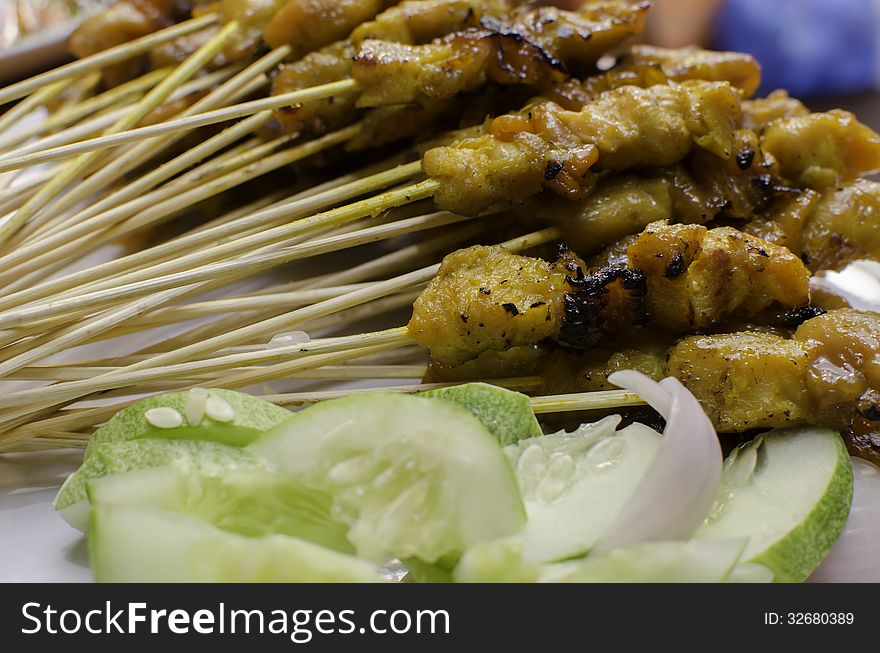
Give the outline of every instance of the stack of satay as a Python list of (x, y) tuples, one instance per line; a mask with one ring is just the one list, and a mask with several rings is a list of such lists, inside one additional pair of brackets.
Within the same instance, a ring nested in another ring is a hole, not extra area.
[[(880, 168), (880, 137), (844, 110), (814, 113), (781, 90), (756, 99), (761, 67), (750, 55), (692, 49), (670, 50), (635, 44), (650, 3), (624, 0), (589, 0), (573, 12), (514, 0), (225, 0), (122, 0), (84, 23), (70, 43), (79, 61), (0, 91), (0, 101), (19, 100), (0, 120), (0, 209), (6, 216), (0, 233), (0, 376), (42, 383), (0, 396), (0, 441), (5, 449), (76, 445), (134, 394), (200, 386), (245, 387), (288, 406), (347, 392), (341, 381), (422, 378), (398, 391), (483, 379), (540, 396), (558, 394), (554, 410), (619, 409), (635, 402), (605, 381), (618, 368), (678, 378), (695, 394), (721, 434), (804, 423), (828, 425), (849, 433), (854, 453), (880, 458), (880, 314), (854, 310), (816, 280), (856, 259), (880, 257), (880, 185), (863, 177)], [(163, 333), (172, 324), (178, 332), (122, 356), (108, 344), (103, 357), (52, 359), (73, 348), (131, 334)], [(295, 379), (334, 383), (327, 392), (279, 392), (277, 384)], [(108, 244), (128, 249), (112, 261), (83, 264), (81, 260)], [(409, 325), (364, 331), (361, 320), (404, 320), (411, 307)], [(22, 128), (21, 118), (46, 108), (40, 119)], [(109, 407), (82, 403), (100, 397)]]

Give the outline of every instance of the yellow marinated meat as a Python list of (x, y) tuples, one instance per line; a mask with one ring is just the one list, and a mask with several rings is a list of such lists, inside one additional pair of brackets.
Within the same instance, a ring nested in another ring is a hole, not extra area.
[(502, 34), (513, 33), (520, 34), (546, 51), (565, 65), (569, 72), (579, 74), (593, 71), (596, 62), (611, 49), (642, 32), (649, 3), (626, 0), (586, 0), (576, 10), (568, 11), (553, 6), (523, 7), (514, 13), (511, 22), (492, 25), (489, 17), (481, 23), (484, 28)]
[(798, 342), (768, 333), (743, 332), (731, 334), (686, 337), (668, 352), (667, 373), (679, 379), (697, 398), (719, 432), (739, 432), (757, 428), (772, 428), (813, 422), (816, 416), (805, 378), (810, 364), (808, 354)]
[(651, 321), (669, 330), (682, 333), (715, 325), (733, 316), (746, 317), (757, 314), (773, 305), (791, 308), (806, 305), (809, 300), (809, 272), (799, 258), (786, 249), (729, 227), (710, 229), (700, 225), (672, 225), (662, 222), (649, 225), (628, 248), (629, 267), (643, 270), (648, 279), (648, 307)]
[(500, 246), (475, 246), (452, 253), (444, 258), (438, 273), (416, 301), (408, 329), (413, 338), (430, 351), (433, 358), (444, 365), (459, 365), (488, 350), (504, 350), (554, 337), (560, 330), (564, 314), (563, 296), (571, 287), (566, 279), (581, 262), (565, 258), (555, 263), (511, 253)]
[(587, 104), (596, 100), (601, 94), (614, 89), (626, 86), (635, 86), (646, 88), (655, 85), (669, 83), (659, 66), (650, 65), (640, 65), (638, 66), (618, 66), (606, 72), (592, 75), (582, 79), (574, 78), (567, 80), (561, 84), (542, 89), (542, 97), (559, 105), (564, 109), (577, 111)]
[(777, 160), (780, 176), (795, 183), (820, 190), (880, 169), (880, 135), (858, 121), (853, 114), (840, 110), (834, 110), (824, 113), (815, 113), (774, 121), (762, 132), (762, 149)]
[[(272, 90), (273, 96), (349, 78), (351, 69), (351, 58), (354, 52), (353, 47), (346, 42), (339, 42), (318, 50), (293, 63), (280, 65), (274, 77)], [(287, 133), (298, 133), (304, 130), (321, 133), (351, 122), (357, 114), (355, 103), (357, 98), (353, 93), (280, 108), (274, 113)]]
[(746, 232), (785, 248), (802, 258), (805, 264), (809, 264), (809, 260), (805, 260), (803, 254), (803, 245), (804, 227), (814, 212), (821, 197), (821, 193), (808, 189), (803, 191), (784, 195), (778, 198), (760, 214), (754, 216), (752, 220), (743, 225), (742, 229)]
[(577, 112), (564, 110), (553, 102), (537, 105), (520, 114), (500, 116), (491, 123), (492, 135), (484, 135), (428, 150), (422, 158), (425, 173), (443, 182), (434, 200), (442, 208), (465, 214), (479, 213), (490, 207), (520, 203), (541, 185), (572, 199), (583, 197), (593, 189), (594, 181), (589, 172), (598, 150), (598, 166), (607, 169), (672, 165), (679, 162), (697, 145), (725, 158), (733, 157), (737, 139), (735, 125), (739, 118), (739, 102), (736, 91), (726, 82), (687, 82), (673, 86), (653, 86), (647, 89), (627, 86), (604, 93)]
[(847, 309), (832, 311), (803, 323), (794, 334), (793, 339), (801, 344), (809, 354), (810, 362), (806, 377), (806, 385), (819, 409), (822, 423), (846, 426), (855, 412), (872, 421), (880, 420), (880, 313)]
[(747, 100), (742, 103), (743, 117), (743, 127), (760, 132), (772, 122), (777, 119), (798, 117), (807, 115), (809, 111), (805, 105), (795, 98), (790, 97), (785, 90), (775, 90), (765, 97)]
[(843, 184), (822, 194), (808, 189), (780, 203), (744, 227), (746, 231), (786, 247), (800, 256), (809, 269), (815, 272), (826, 270), (840, 270), (853, 260), (861, 258), (880, 259), (880, 183), (862, 179)]
[(484, 85), (489, 79), (489, 65), (496, 53), (494, 39), (488, 35), (474, 31), (453, 34), (449, 37), (429, 44), (415, 46), (369, 39), (360, 45), (352, 63), (352, 77), (361, 87), (358, 106), (369, 107), (417, 102), (439, 99), (474, 90)]
[[(129, 42), (171, 25), (177, 19), (183, 17), (177, 12), (178, 6), (174, 0), (120, 0), (104, 10), (86, 19), (70, 37), (68, 47), (75, 56), (83, 58), (113, 47)], [(143, 55), (109, 66), (102, 71), (105, 84), (109, 86), (115, 86), (130, 80), (146, 72), (149, 61), (149, 55)], [(187, 12), (191, 8), (184, 2)]]
[(421, 44), (431, 41), (444, 35), (470, 27), (478, 27), (480, 18), (485, 15), (505, 16), (519, 4), (519, 0), (407, 0), (382, 12), (373, 20), (359, 25), (350, 33), (349, 40), (355, 44), (359, 44), (365, 40), (372, 39), (409, 44)]
[(582, 200), (574, 201), (554, 196), (539, 196), (527, 205), (524, 212), (552, 222), (562, 231), (565, 241), (583, 256), (590, 255), (630, 234), (637, 233), (653, 222), (674, 217), (673, 204), (668, 178), (662, 177), (642, 178), (634, 175), (603, 178), (597, 185), (595, 191)]
[[(490, 11), (498, 15), (511, 10), (514, 5), (513, 0), (494, 0), (487, 2), (476, 0), (410, 0), (387, 9), (370, 21), (360, 24), (347, 38), (310, 53), (295, 62), (281, 65), (274, 75), (272, 93), (276, 95), (351, 78), (352, 74), (352, 62), (359, 44), (366, 40), (377, 39), (400, 44), (421, 44), (466, 27), (478, 25), (478, 18)], [(358, 97), (354, 93), (278, 109), (276, 115), (286, 132), (297, 133), (306, 130), (319, 133), (348, 124), (358, 115), (356, 104)], [(405, 119), (418, 114), (438, 113), (444, 109), (435, 107), (420, 111), (402, 110)], [(392, 139), (389, 133), (383, 142), (407, 136), (405, 134)], [(432, 104), (426, 100), (423, 105)], [(402, 80), (394, 79), (395, 84)]]
[(601, 153), (600, 165), (607, 169), (622, 169), (640, 166), (666, 166), (678, 163), (696, 144), (725, 159), (733, 155), (736, 124), (740, 119), (739, 96), (729, 83), (695, 81), (674, 85), (658, 85), (647, 88), (625, 87), (607, 92), (578, 112), (561, 112), (557, 118), (581, 141), (596, 145)]
[(359, 106), (370, 106), (423, 102), (427, 98), (442, 98), (477, 88), (489, 81), (507, 85), (524, 85), (550, 87), (565, 81), (571, 72), (589, 68), (614, 44), (640, 30), (645, 7), (617, 0), (595, 0), (574, 11), (566, 11), (553, 7), (522, 7), (509, 13), (488, 12), (475, 21), (479, 28), (460, 31), (427, 44), (415, 45), (406, 42), (369, 39), (361, 42), (353, 63), (352, 77), (360, 83), (362, 90)]
[(803, 232), (803, 257), (808, 266), (814, 271), (830, 269), (839, 270), (851, 261), (859, 258), (880, 259), (880, 183), (862, 179), (841, 186), (824, 194), (807, 220)]
[(531, 376), (539, 373), (550, 349), (544, 342), (513, 347), (500, 351), (490, 350), (480, 353), (477, 357), (458, 365), (445, 365), (433, 358), (429, 358), (426, 373), (422, 381), (427, 383), (476, 381)]
[(552, 196), (540, 196), (525, 205), (523, 213), (553, 222), (562, 230), (565, 240), (581, 255), (590, 255), (628, 235), (640, 232), (650, 223), (666, 218), (675, 222), (704, 224), (718, 217), (750, 220), (770, 204), (776, 191), (773, 183), (765, 183), (763, 156), (755, 148), (757, 136), (749, 130), (740, 130), (737, 135), (736, 155), (727, 161), (701, 149), (694, 150), (682, 164), (675, 167), (600, 177), (594, 191), (585, 198), (575, 201)]
[(735, 87), (741, 89), (746, 97), (752, 96), (760, 84), (761, 78), (761, 68), (757, 61), (749, 54), (734, 52), (722, 52), (705, 50), (695, 46), (676, 49), (669, 49), (642, 44), (633, 47), (623, 60), (621, 65), (657, 65), (667, 79), (678, 82), (689, 80), (726, 81)]
[(268, 5), (272, 5), (276, 8), (269, 12), (262, 35), (268, 45), (274, 48), (285, 44), (292, 48), (292, 58), (297, 59), (308, 53), (348, 37), (351, 31), (363, 23), (372, 19), (385, 9), (396, 4), (396, 0), (263, 0)]
[(538, 193), (543, 188), (564, 180), (571, 190), (583, 196), (592, 190), (594, 182), (590, 169), (598, 158), (598, 151), (591, 145), (564, 148), (529, 132), (522, 132), (514, 135), (511, 143), (488, 135), (466, 138), (451, 145), (432, 148), (425, 152), (422, 161), (425, 172), (442, 183), (434, 198), (438, 206), (458, 213), (473, 214), (515, 206)]
[(542, 394), (560, 394), (612, 390), (617, 388), (607, 380), (609, 375), (617, 371), (629, 369), (638, 371), (658, 381), (665, 377), (665, 360), (669, 344), (653, 340), (641, 333), (636, 346), (629, 346), (626, 339), (621, 342), (618, 349), (600, 348), (582, 352), (578, 352), (563, 348), (557, 348), (544, 357), (541, 373), (543, 384), (541, 390)]

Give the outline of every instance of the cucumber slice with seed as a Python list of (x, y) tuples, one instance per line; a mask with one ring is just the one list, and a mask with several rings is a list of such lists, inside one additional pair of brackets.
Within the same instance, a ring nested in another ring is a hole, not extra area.
[[(198, 422), (192, 425), (187, 417), (188, 412), (192, 417), (192, 410), (187, 410), (188, 399), (193, 404), (190, 392), (167, 393), (151, 396), (121, 410), (92, 435), (86, 453), (87, 459), (99, 443), (157, 438), (211, 441), (238, 447), (247, 445), (263, 433), (289, 418), (292, 412), (248, 394), (222, 389), (208, 389), (204, 398), (205, 405), (212, 397), (224, 410), (213, 414), (225, 421), (212, 418), (206, 409), (196, 411)], [(148, 420), (148, 413), (157, 409), (163, 412), (159, 415), (176, 415), (180, 425), (163, 428)]]
[(620, 431), (614, 430), (620, 421), (620, 416), (610, 416), (592, 424), (586, 424), (572, 433), (561, 432), (523, 441), (505, 449), (513, 464), (529, 518), (523, 534), (523, 552), (528, 560), (549, 562), (585, 555), (605, 532), (633, 492), (655, 457), (661, 440), (660, 434), (642, 424), (634, 424)]
[(333, 497), (333, 516), (351, 527), (348, 536), (359, 555), (380, 563), (391, 558), (418, 558), (429, 563), (454, 560), (473, 543), (515, 533), (523, 527), (525, 517), (515, 478), (503, 451), (481, 423), (465, 409), (452, 403), (404, 395), (375, 393), (322, 402), (301, 412), (251, 445), (249, 449), (276, 468), (304, 485), (327, 492)]
[(719, 495), (707, 521), (695, 534), (695, 538), (749, 538), (742, 559), (764, 565), (774, 573), (776, 582), (802, 582), (816, 568), (835, 542), (847, 519), (852, 498), (852, 466), (843, 441), (838, 433), (819, 427), (772, 431), (735, 450), (725, 461)]

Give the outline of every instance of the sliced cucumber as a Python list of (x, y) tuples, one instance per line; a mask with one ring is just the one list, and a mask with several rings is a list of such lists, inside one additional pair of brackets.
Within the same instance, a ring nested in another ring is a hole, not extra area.
[(392, 558), (418, 558), (428, 563), (453, 560), (474, 543), (515, 533), (523, 527), (525, 515), (513, 473), (502, 449), (479, 421), (465, 409), (452, 403), (402, 395), (376, 393), (354, 396), (321, 403), (304, 410), (251, 445), (250, 450), (301, 483), (332, 494), (334, 517), (350, 526), (349, 537), (359, 555), (380, 562)]
[(473, 414), (487, 429), (501, 445), (510, 445), (524, 439), (542, 436), (543, 433), (533, 411), (528, 397), (523, 394), (485, 383), (470, 383), (423, 392), (420, 396), (445, 400), (461, 405)]
[(205, 522), (228, 532), (251, 537), (275, 534), (290, 535), (346, 554), (354, 551), (347, 539), (347, 527), (331, 518), (332, 500), (325, 492), (305, 487), (288, 477), (274, 474), (262, 468), (230, 470), (221, 476), (208, 476), (171, 467), (165, 467), (119, 474), (94, 480), (88, 484), (88, 493), (93, 506), (113, 506), (155, 508), (183, 515)]
[(620, 416), (609, 416), (598, 422), (584, 425), (573, 433), (562, 432), (522, 441), (505, 449), (513, 464), (524, 500), (528, 519), (522, 538), (525, 558), (535, 561), (553, 561), (584, 555), (606, 531), (642, 478), (656, 455), (661, 439), (659, 433), (641, 424), (634, 424), (620, 431), (614, 431), (620, 420)]
[(95, 578), (100, 582), (378, 582), (382, 580), (373, 564), (288, 535), (269, 535), (250, 537), (225, 531), (198, 519), (159, 508), (132, 505), (99, 503), (94, 507), (88, 542)]
[(93, 447), (92, 452), (79, 469), (67, 479), (57, 494), (54, 504), (55, 508), (70, 525), (83, 531), (87, 528), (90, 508), (87, 496), (87, 485), (91, 480), (108, 475), (120, 474), (134, 470), (172, 465), (178, 469), (215, 477), (238, 468), (253, 468), (262, 464), (252, 453), (241, 449), (206, 441), (154, 439), (128, 441), (104, 442)]
[[(293, 415), (290, 411), (247, 394), (223, 389), (211, 389), (206, 391), (175, 392), (151, 396), (121, 410), (93, 435), (86, 452), (86, 458), (90, 455), (98, 443), (154, 438), (185, 439), (212, 441), (233, 446), (245, 446), (266, 431)], [(179, 426), (170, 426), (176, 421), (163, 422), (149, 419), (155, 409), (179, 418)]]
[(738, 564), (745, 544), (744, 540), (694, 540), (683, 542), (655, 542), (614, 550), (606, 554), (560, 563), (541, 564), (525, 560), (521, 542), (511, 539), (477, 545), (465, 554), (454, 573), (456, 582), (733, 582), (741, 580), (758, 581), (768, 579), (766, 574), (762, 575), (752, 566), (741, 571)]
[(742, 559), (764, 565), (774, 573), (776, 582), (802, 582), (817, 567), (836, 540), (846, 521), (851, 503), (853, 480), (851, 462), (841, 437), (834, 431), (815, 427), (772, 431), (735, 450), (725, 461), (720, 492), (712, 511), (706, 522), (694, 536), (698, 538), (749, 538)]

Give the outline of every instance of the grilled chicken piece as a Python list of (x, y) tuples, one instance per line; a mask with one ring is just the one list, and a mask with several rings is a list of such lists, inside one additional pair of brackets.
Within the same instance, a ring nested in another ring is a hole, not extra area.
[(762, 149), (778, 161), (780, 175), (797, 184), (820, 190), (880, 169), (880, 136), (868, 127), (860, 123), (853, 114), (840, 110), (834, 110), (824, 113), (816, 113), (774, 121), (762, 133)]
[(752, 96), (760, 84), (761, 78), (761, 68), (757, 61), (749, 54), (733, 52), (721, 52), (706, 50), (694, 46), (677, 49), (668, 49), (645, 45), (638, 45), (633, 47), (620, 64), (624, 66), (637, 66), (654, 65), (659, 67), (668, 80), (679, 82), (689, 80), (726, 81), (735, 87), (741, 89), (746, 97)]
[(857, 414), (871, 421), (880, 420), (880, 313), (844, 309), (830, 312), (805, 322), (798, 328), (793, 337), (809, 354), (810, 363), (805, 382), (818, 411), (820, 422), (828, 424), (848, 425), (852, 415)]
[(560, 330), (564, 313), (564, 294), (573, 288), (567, 279), (583, 262), (567, 255), (555, 263), (511, 253), (500, 246), (475, 246), (452, 253), (445, 258), (436, 276), (415, 302), (413, 315), (408, 326), (410, 334), (421, 344), (430, 350), (433, 358), (446, 365), (459, 365), (488, 350), (502, 350), (521, 345), (531, 344), (555, 336)]
[(554, 7), (522, 8), (509, 14), (484, 13), (479, 20), (479, 29), (464, 30), (424, 45), (376, 40), (362, 41), (353, 63), (352, 76), (363, 88), (359, 106), (370, 106), (422, 102), (429, 98), (442, 98), (477, 88), (489, 81), (509, 85), (550, 86), (564, 82), (571, 72), (589, 69), (611, 46), (641, 29), (645, 7), (615, 0), (589, 2), (576, 12), (564, 11)]
[[(346, 40), (337, 42), (308, 54), (298, 61), (280, 66), (273, 80), (272, 94), (276, 95), (350, 78), (352, 74), (352, 62), (359, 44), (368, 39), (382, 38), (387, 41), (405, 44), (421, 44), (461, 29), (476, 26), (480, 17), (487, 12), (509, 12), (515, 5), (514, 0), (493, 0), (489, 3), (478, 0), (410, 0), (381, 12), (374, 20), (359, 25)], [(287, 133), (298, 133), (304, 130), (320, 133), (349, 124), (357, 117), (357, 95), (351, 94), (276, 110), (276, 116)], [(405, 111), (405, 119), (418, 114), (428, 114), (441, 110), (432, 103), (424, 102), (425, 109), (419, 112)]]
[(423, 44), (450, 33), (470, 27), (479, 27), (479, 21), (484, 15), (505, 16), (521, 3), (519, 0), (409, 0), (384, 11), (373, 20), (360, 25), (353, 30), (348, 38), (353, 44), (358, 45), (369, 38), (397, 43), (414, 44)]
[(265, 26), (263, 36), (269, 47), (290, 46), (293, 50), (292, 58), (297, 59), (310, 52), (326, 46), (345, 38), (358, 26), (372, 19), (385, 9), (396, 4), (396, 0), (281, 0), (265, 0), (267, 4), (280, 5), (278, 9), (273, 12)]
[(860, 179), (824, 194), (807, 220), (803, 230), (803, 246), (802, 257), (812, 270), (839, 270), (851, 261), (860, 258), (880, 259), (880, 183)]
[(742, 103), (743, 117), (743, 127), (760, 132), (772, 122), (778, 119), (799, 117), (807, 115), (809, 111), (805, 105), (797, 99), (790, 97), (785, 90), (775, 90), (764, 98), (747, 100)]
[(738, 432), (755, 428), (771, 428), (813, 422), (815, 416), (806, 383), (806, 375), (809, 368), (809, 358), (799, 342), (769, 333), (737, 333), (721, 335), (687, 337), (669, 351), (667, 372), (681, 381), (697, 398), (717, 429), (722, 432)]
[(542, 343), (517, 346), (501, 351), (490, 350), (481, 353), (477, 357), (459, 365), (445, 365), (430, 357), (423, 381), (427, 383), (448, 382), (460, 382), (476, 380), (504, 379), (536, 375), (540, 373), (546, 358), (551, 353), (551, 348)]
[(709, 229), (700, 225), (672, 225), (662, 222), (649, 225), (627, 250), (630, 267), (644, 270), (648, 280), (648, 302), (651, 320), (669, 330), (682, 333), (715, 325), (734, 315), (752, 316), (775, 304), (791, 308), (807, 304), (809, 300), (809, 272), (799, 258), (786, 249), (728, 227)]
[(880, 314), (842, 308), (803, 322), (791, 339), (771, 334), (743, 333), (712, 336), (696, 336), (685, 338), (669, 352), (667, 372), (680, 379), (697, 397), (720, 432), (733, 432), (800, 424), (821, 424), (838, 428), (848, 428), (854, 420), (877, 423), (880, 418)]
[[(171, 25), (175, 22), (188, 17), (194, 3), (171, 0), (120, 0), (104, 10), (86, 19), (71, 36), (68, 45), (71, 52), (80, 59), (142, 37)], [(102, 72), (105, 84), (112, 87), (130, 80), (146, 72), (149, 62), (149, 55), (142, 55), (107, 67)]]
[(425, 173), (443, 182), (434, 199), (440, 207), (460, 213), (473, 214), (492, 208), (519, 204), (542, 185), (575, 200), (593, 189), (594, 181), (589, 172), (598, 154), (598, 166), (605, 169), (675, 165), (697, 145), (724, 158), (730, 158), (737, 144), (735, 126), (739, 118), (739, 100), (736, 91), (728, 83), (706, 82), (686, 82), (675, 86), (653, 86), (647, 89), (629, 86), (609, 91), (576, 112), (564, 110), (552, 102), (540, 104), (523, 113), (497, 117), (491, 124), (491, 133), (427, 151), (422, 159)]
[(766, 164), (758, 146), (758, 136), (749, 130), (740, 130), (736, 135), (736, 155), (725, 160), (697, 147), (680, 165), (668, 168), (604, 176), (599, 179), (595, 191), (581, 200), (573, 201), (544, 194), (525, 204), (520, 213), (553, 222), (561, 229), (567, 242), (582, 255), (590, 255), (628, 235), (642, 231), (651, 222), (667, 219), (677, 222), (703, 224), (717, 218), (750, 220), (758, 213), (764, 211), (781, 191), (766, 171)]
[[(277, 95), (350, 78), (351, 60), (355, 50), (348, 42), (340, 42), (311, 53), (300, 60), (290, 64), (282, 64), (277, 71), (273, 80), (272, 95)], [(357, 114), (355, 103), (357, 98), (353, 93), (281, 108), (275, 111), (275, 115), (281, 123), (285, 131), (292, 134), (306, 130), (317, 133), (322, 133), (351, 122)]]
[(862, 179), (843, 184), (822, 194), (806, 189), (744, 227), (746, 231), (786, 247), (801, 257), (813, 272), (841, 269), (853, 260), (861, 258), (880, 260), (880, 183)]
[(754, 317), (770, 307), (795, 308), (809, 303), (809, 273), (799, 259), (786, 250), (726, 227), (709, 230), (702, 226), (653, 223), (627, 247), (626, 266), (594, 268), (586, 273), (583, 261), (563, 247), (556, 263), (509, 253), (501, 247), (471, 247), (446, 256), (439, 272), (416, 302), (409, 332), (443, 365), (458, 365), (488, 350), (501, 350), (551, 339), (570, 347), (587, 350), (607, 343), (645, 323), (669, 333), (684, 333), (715, 326), (733, 317)]

